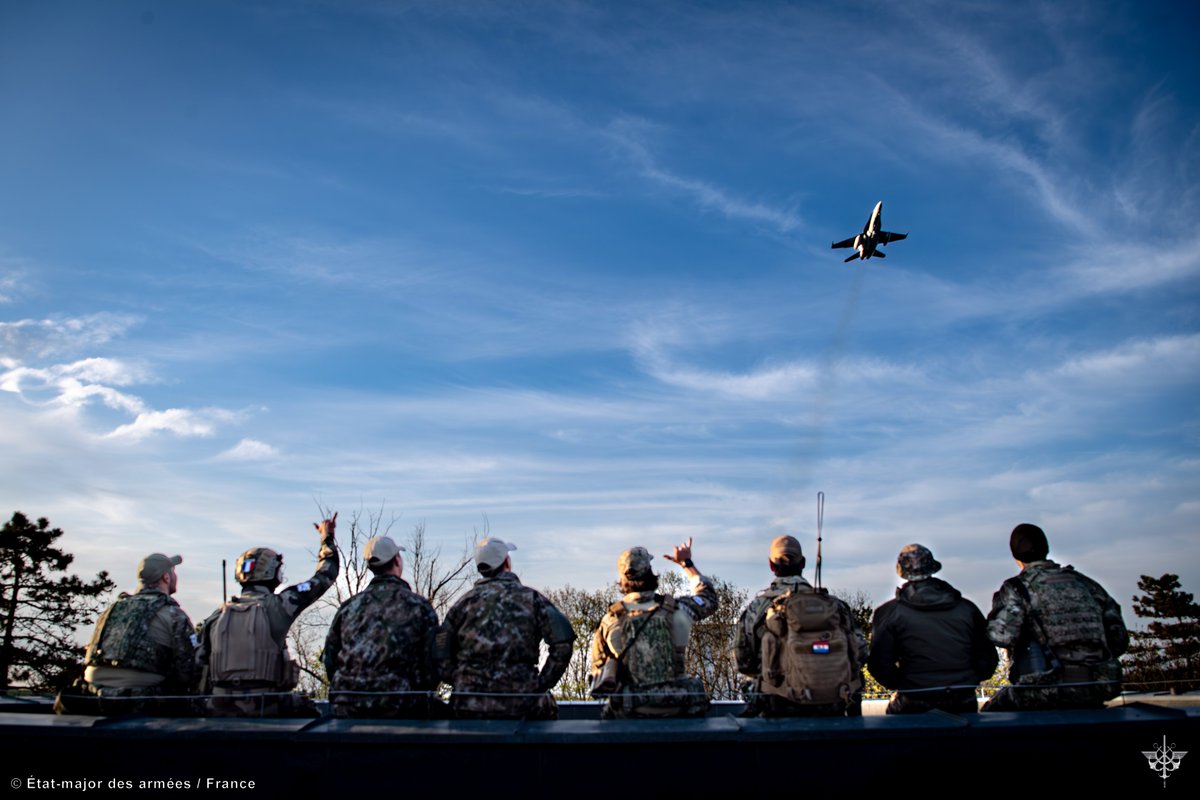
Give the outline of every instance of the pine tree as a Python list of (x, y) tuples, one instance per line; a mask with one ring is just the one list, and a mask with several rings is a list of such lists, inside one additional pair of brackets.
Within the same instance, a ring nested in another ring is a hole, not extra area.
[(1131, 632), (1132, 643), (1125, 661), (1127, 685), (1152, 690), (1168, 689), (1177, 693), (1200, 687), (1200, 604), (1195, 603), (1192, 593), (1182, 591), (1178, 574), (1165, 574), (1159, 578), (1142, 575), (1137, 587), (1146, 594), (1134, 597), (1134, 611), (1137, 616), (1151, 619), (1144, 630)]
[(0, 692), (16, 684), (39, 690), (61, 689), (73, 670), (77, 670), (85, 649), (73, 640), (76, 628), (94, 619), (103, 603), (103, 598), (115, 585), (106, 572), (100, 572), (93, 581), (86, 583), (75, 575), (53, 576), (67, 570), (75, 557), (53, 546), (64, 533), (60, 528), (51, 528), (47, 518), (40, 518), (34, 525), (22, 512), (15, 512), (0, 532)]

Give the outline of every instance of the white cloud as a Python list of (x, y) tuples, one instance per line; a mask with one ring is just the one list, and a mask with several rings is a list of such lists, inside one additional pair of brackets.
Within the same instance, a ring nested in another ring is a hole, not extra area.
[(260, 461), (276, 458), (279, 454), (278, 449), (266, 443), (253, 439), (245, 438), (232, 448), (220, 454), (217, 459), (232, 461)]
[(183, 437), (206, 437), (214, 434), (217, 423), (230, 421), (236, 417), (234, 413), (219, 409), (207, 409), (193, 410), (176, 408), (159, 411), (145, 411), (138, 414), (134, 422), (120, 426), (108, 434), (106, 438), (138, 441), (158, 431), (164, 431)]

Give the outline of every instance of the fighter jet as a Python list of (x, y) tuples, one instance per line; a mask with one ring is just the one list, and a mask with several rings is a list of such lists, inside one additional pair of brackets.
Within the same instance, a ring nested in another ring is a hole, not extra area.
[(857, 251), (844, 260), (844, 264), (858, 258), (866, 260), (872, 257), (884, 258), (885, 254), (876, 247), (906, 238), (907, 233), (892, 233), (881, 230), (882, 222), (881, 216), (882, 200), (876, 204), (863, 229), (862, 233), (846, 240), (832, 244), (833, 249), (853, 247)]

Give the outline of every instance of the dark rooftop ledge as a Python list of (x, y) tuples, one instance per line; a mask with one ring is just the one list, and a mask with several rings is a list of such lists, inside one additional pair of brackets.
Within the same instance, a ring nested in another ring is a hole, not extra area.
[[(503, 788), (506, 795), (591, 797), (623, 792), (629, 784), (671, 788), (743, 794), (782, 774), (804, 789), (936, 785), (964, 768), (1002, 780), (1037, 780), (1039, 786), (1078, 787), (1082, 775), (1102, 779), (1106, 787), (1163, 792), (1164, 780), (1150, 770), (1144, 753), (1164, 744), (1200, 757), (1200, 707), (1175, 708), (1136, 703), (1104, 710), (955, 715), (938, 712), (909, 716), (866, 716), (858, 718), (741, 719), (727, 712), (697, 720), (627, 721), (564, 718), (554, 722), (161, 718), (101, 718), (0, 712), (0, 743), (14, 777), (102, 780), (254, 780), (258, 790), (307, 796), (316, 793), (408, 788), (431, 783), (450, 795)], [(1169, 792), (1192, 791), (1200, 784), (1200, 758), (1185, 760), (1165, 784)]]

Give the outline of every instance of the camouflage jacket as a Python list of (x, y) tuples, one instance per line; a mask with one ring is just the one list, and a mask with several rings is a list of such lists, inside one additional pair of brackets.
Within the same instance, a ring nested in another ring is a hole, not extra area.
[[(484, 694), (472, 698), (472, 693), (519, 693), (526, 695), (545, 692), (555, 686), (568, 666), (575, 636), (568, 620), (548, 599), (534, 589), (524, 586), (513, 572), (506, 571), (491, 578), (482, 578), (448, 612), (437, 636), (437, 659), (442, 678), (454, 688), (453, 704), (460, 708), (465, 704), (473, 711), (503, 713), (502, 709), (491, 709), (491, 704)], [(548, 658), (539, 671), (540, 645), (543, 641), (549, 646)]]
[(366, 588), (340, 607), (330, 627), (325, 644), (323, 659), (334, 701), (359, 706), (400, 706), (406, 698), (402, 696), (392, 698), (351, 695), (338, 696), (336, 692), (421, 692), (435, 689), (437, 682), (432, 655), (433, 643), (438, 624), (436, 612), (425, 598), (413, 592), (407, 582), (393, 575), (380, 575), (374, 577)]
[[(593, 639), (590, 657), (591, 673), (594, 677), (601, 672), (609, 659), (615, 658), (625, 650), (627, 645), (625, 630), (617, 613), (614, 608), (621, 606), (629, 613), (643, 616), (663, 603), (664, 598), (653, 591), (628, 593), (606, 613)], [(674, 597), (675, 610), (670, 620), (670, 636), (676, 652), (675, 678), (683, 678), (685, 674), (684, 654), (688, 645), (693, 624), (713, 614), (718, 608), (719, 598), (711, 581), (702, 574), (691, 579), (693, 594)]]
[(85, 658), (85, 681), (97, 687), (132, 688), (156, 686), (167, 691), (186, 691), (194, 686), (197, 670), (195, 658), (195, 637), (190, 619), (174, 599), (158, 588), (143, 588), (133, 595), (123, 593), (99, 619)]
[(987, 620), (988, 636), (996, 646), (1007, 648), (1014, 656), (1010, 679), (1016, 683), (1023, 675), (1018, 651), (1031, 640), (1048, 647), (1064, 663), (1113, 661), (1127, 650), (1129, 638), (1119, 606), (1098, 583), (1076, 571), (1070, 566), (1063, 567), (1049, 560), (1028, 563), (1020, 574), (1005, 581), (993, 597), (993, 605)]
[[(774, 578), (769, 586), (758, 593), (743, 612), (739, 620), (735, 635), (735, 656), (739, 673), (756, 677), (761, 675), (761, 650), (767, 612), (777, 598), (798, 588), (804, 591), (816, 591), (802, 576), (783, 576)], [(868, 650), (866, 641), (854, 618), (850, 608), (845, 602), (838, 599), (841, 623), (849, 644), (852, 669), (856, 671), (866, 664)]]
[[(321, 542), (316, 570), (311, 578), (275, 593), (265, 586), (257, 585), (245, 586), (240, 596), (232, 598), (229, 602), (235, 603), (261, 599), (269, 620), (272, 637), (282, 650), (286, 650), (286, 638), (291, 625), (300, 614), (319, 599), (335, 583), (340, 571), (340, 563), (333, 537), (328, 534)], [(222, 613), (223, 605), (209, 615), (200, 626), (200, 642), (197, 659), (202, 668), (207, 667), (210, 659), (212, 626)], [(210, 688), (202, 685), (203, 690)]]

